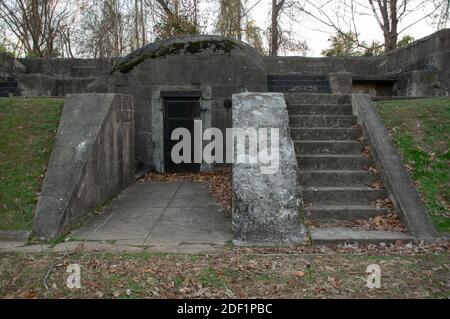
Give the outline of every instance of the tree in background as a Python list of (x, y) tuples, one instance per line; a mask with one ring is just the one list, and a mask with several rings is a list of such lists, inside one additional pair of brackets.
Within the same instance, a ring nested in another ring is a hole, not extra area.
[(144, 4), (144, 0), (134, 0), (134, 7), (132, 12), (134, 24), (134, 42), (132, 46), (133, 49), (136, 49), (145, 45), (147, 41), (147, 26), (146, 17), (148, 13), (146, 10), (147, 6)]
[(128, 52), (130, 45), (129, 39), (133, 39), (128, 32), (129, 25), (126, 20), (130, 17), (125, 13), (122, 0), (83, 0), (79, 2), (80, 19), (79, 28), (77, 33), (74, 37), (74, 41), (78, 43), (78, 55), (85, 56), (90, 56), (96, 58), (109, 58), (121, 56)]
[(281, 43), (280, 34), (279, 19), (283, 9), (283, 7), (287, 2), (284, 0), (272, 0), (271, 18), (270, 35), (270, 56), (278, 56), (279, 47)]
[(266, 54), (262, 33), (262, 30), (256, 25), (256, 21), (251, 17), (251, 12), (262, 0), (257, 1), (250, 7), (247, 6), (247, 1), (235, 0), (219, 0), (218, 16), (215, 25), (215, 32), (221, 35), (241, 41), (245, 41), (263, 54)]
[(70, 22), (71, 11), (70, 2), (61, 0), (0, 0), (0, 19), (2, 23), (15, 38), (20, 46), (16, 46), (25, 56), (54, 57), (61, 55), (66, 39), (65, 34)]
[[(398, 44), (400, 35), (418, 23), (432, 17), (443, 8), (443, 5), (449, 0), (437, 0), (434, 6), (430, 4), (430, 0), (339, 0), (332, 1), (325, 0), (304, 0), (299, 10), (344, 37), (350, 34), (358, 34), (358, 24), (355, 17), (365, 15), (372, 15), (376, 20), (382, 34), (384, 41), (384, 48), (386, 52), (396, 49)], [(370, 49), (364, 42), (354, 42), (358, 47), (366, 50)], [(424, 12), (411, 20), (412, 14), (419, 12)], [(357, 41), (360, 39), (352, 39)]]
[(361, 42), (357, 37), (360, 35), (350, 32), (345, 34), (338, 33), (332, 37), (328, 40), (331, 44), (329, 48), (323, 51), (322, 51), (321, 55), (330, 57), (333, 56), (377, 56), (383, 54), (383, 45), (378, 42), (373, 41), (371, 45), (367, 45), (365, 42)]
[[(370, 16), (373, 22), (377, 21), (380, 32), (376, 38), (384, 37), (384, 50), (388, 51), (406, 44), (407, 37), (401, 38), (407, 29), (419, 22), (425, 20), (439, 29), (445, 27), (449, 20), (450, 0), (261, 0), (0, 0), (0, 47), (18, 56), (110, 58), (124, 55), (153, 41), (179, 35), (206, 33), (215, 33), (246, 42), (265, 54), (275, 55), (293, 53), (304, 56), (308, 50), (307, 44), (295, 30), (298, 25), (309, 27), (305, 23), (305, 16), (313, 17), (316, 22), (312, 27), (334, 35), (330, 39), (330, 48), (323, 52), (327, 55), (376, 55), (380, 53), (380, 45), (377, 41), (369, 42), (361, 41), (358, 36), (362, 16)], [(267, 4), (267, 21), (261, 21), (264, 17), (252, 18), (252, 10)]]
[(154, 30), (157, 39), (163, 39), (179, 35), (189, 35), (201, 33), (202, 28), (200, 24), (200, 15), (199, 0), (154, 0), (159, 4), (159, 8), (157, 17), (158, 21), (155, 26), (155, 30)]
[(219, 12), (215, 28), (215, 31), (224, 36), (240, 40), (242, 40), (244, 27), (242, 22), (245, 14), (243, 5), (241, 0), (219, 0)]
[(286, 51), (296, 52), (305, 55), (309, 49), (306, 42), (300, 39), (300, 38), (292, 29), (288, 29), (280, 24), (281, 19), (285, 22), (300, 22), (297, 20), (299, 9), (299, 1), (293, 0), (272, 0), (271, 17), (271, 24), (269, 28), (269, 55), (278, 57), (280, 49), (286, 53)]
[(362, 56), (363, 54), (358, 45), (356, 45), (357, 41), (355, 38), (359, 36), (354, 33), (350, 32), (344, 35), (339, 33), (328, 40), (331, 44), (329, 48), (323, 51), (321, 55), (330, 57), (333, 56)]
[(413, 1), (407, 0), (386, 0), (382, 1), (376, 0), (368, 0), (375, 18), (379, 26), (383, 33), (385, 51), (388, 52), (397, 48), (399, 41), (399, 35), (417, 23), (435, 14), (436, 9), (433, 10), (401, 29), (400, 30), (399, 25), (404, 18), (413, 12), (417, 12), (417, 10), (421, 10), (425, 5), (429, 4), (429, 1), (417, 1), (414, 8), (410, 7), (413, 3)]
[(258, 27), (257, 27), (255, 22), (253, 19), (249, 19), (247, 22), (245, 33), (246, 38), (247, 42), (261, 53), (265, 55), (267, 54), (267, 50), (265, 48), (263, 41), (262, 34), (262, 30)]
[(442, 29), (447, 27), (450, 21), (450, 0), (432, 0), (434, 5), (438, 10), (431, 18), (431, 22), (435, 27), (438, 30)]
[(399, 40), (397, 44), (397, 48), (401, 48), (415, 41), (415, 40), (412, 36), (408, 35), (405, 35)]

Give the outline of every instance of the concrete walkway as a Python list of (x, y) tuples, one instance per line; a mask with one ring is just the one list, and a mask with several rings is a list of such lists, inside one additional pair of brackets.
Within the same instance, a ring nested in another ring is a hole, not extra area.
[(207, 185), (202, 183), (182, 182), (149, 182), (145, 183), (137, 183), (126, 190), (107, 207), (103, 214), (92, 217), (86, 225), (71, 234), (71, 240), (78, 241), (112, 241), (118, 245), (141, 246), (174, 246), (194, 244), (223, 245), (228, 241), (232, 240), (231, 227), (231, 221), (222, 206), (213, 199), (209, 194)]
[(202, 183), (186, 182), (150, 182), (144, 183), (138, 182), (127, 189), (109, 204), (101, 214), (92, 216), (84, 226), (68, 235), (65, 241), (54, 244), (48, 243), (29, 243), (26, 238), (29, 234), (22, 236), (17, 232), (0, 240), (0, 252), (37, 253), (55, 252), (60, 253), (69, 253), (77, 251), (94, 252), (139, 252), (190, 253), (194, 254), (219, 250), (223, 249), (227, 243), (233, 239), (231, 227), (231, 218), (219, 203), (209, 195), (208, 186)]

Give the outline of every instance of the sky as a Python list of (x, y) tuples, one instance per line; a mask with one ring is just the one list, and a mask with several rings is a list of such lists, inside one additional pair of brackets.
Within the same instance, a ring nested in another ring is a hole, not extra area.
[[(307, 55), (310, 56), (321, 56), (321, 52), (330, 46), (328, 40), (334, 33), (332, 29), (326, 27), (322, 24), (307, 16), (299, 15), (300, 23), (293, 23), (292, 28), (300, 38), (306, 41), (311, 50)], [(365, 14), (357, 17), (356, 22), (360, 35), (360, 39), (369, 42), (376, 40), (383, 42), (383, 36), (375, 18), (368, 10)], [(271, 0), (262, 0), (251, 12), (252, 17), (256, 20), (257, 25), (264, 30), (268, 27), (270, 20)], [(405, 35), (409, 35), (416, 39), (420, 39), (436, 31), (428, 22), (424, 20), (404, 32), (401, 36)], [(400, 26), (400, 28), (404, 27), (416, 21), (424, 16), (424, 11), (434, 10), (431, 1), (427, 1), (426, 7), (422, 8), (411, 13), (403, 22)], [(326, 12), (332, 15), (342, 11), (336, 10), (335, 5), (339, 2), (331, 0), (329, 7), (327, 7)], [(251, 8), (254, 3), (259, 0), (249, 0), (247, 8)], [(286, 19), (281, 19), (281, 23), (286, 25)], [(362, 2), (367, 2), (367, 0), (359, 0)]]

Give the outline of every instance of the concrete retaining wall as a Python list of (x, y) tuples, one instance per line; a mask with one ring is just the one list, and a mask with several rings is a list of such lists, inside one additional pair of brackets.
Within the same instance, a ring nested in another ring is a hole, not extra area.
[(384, 57), (327, 57), (321, 58), (299, 57), (264, 57), (264, 62), (265, 62), (268, 74), (298, 73), (306, 75), (313, 75), (343, 72), (349, 72), (355, 75), (363, 74), (374, 75), (378, 75), (380, 71), (379, 66), (384, 62)]
[[(388, 75), (392, 75), (401, 76), (401, 80), (397, 84), (396, 91), (396, 95), (419, 96), (423, 94), (434, 96), (437, 92), (441, 95), (448, 95), (448, 90), (450, 87), (450, 29), (444, 29), (429, 36), (416, 41), (405, 47), (394, 51), (390, 53), (385, 57), (386, 61), (379, 68), (379, 72)], [(431, 78), (432, 82), (430, 82), (430, 73), (435, 73), (434, 78)], [(443, 90), (439, 93), (439, 89)], [(421, 70), (422, 74), (418, 73)]]
[(63, 59), (41, 58), (29, 58), (25, 59), (15, 59), (24, 66), (25, 71), (16, 75), (21, 96), (65, 96), (68, 94), (87, 93), (89, 84), (93, 82), (101, 76), (108, 73), (112, 66), (114, 60), (108, 59)]
[(58, 78), (76, 78), (97, 77), (107, 72), (111, 67), (115, 59), (78, 59), (56, 58), (21, 58), (23, 59), (16, 59), (26, 67), (26, 74), (41, 74)]
[(93, 208), (102, 204), (120, 192), (134, 181), (135, 172), (134, 163), (134, 118), (133, 97), (114, 94), (83, 94), (67, 96), (60, 124), (37, 207), (33, 227), (35, 236), (47, 239), (52, 239), (68, 232), (74, 224), (89, 214)]

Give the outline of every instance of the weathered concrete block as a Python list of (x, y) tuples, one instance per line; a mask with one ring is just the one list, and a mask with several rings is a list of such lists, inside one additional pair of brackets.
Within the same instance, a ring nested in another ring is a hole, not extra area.
[(266, 165), (259, 163), (255, 164), (237, 163), (233, 165), (233, 227), (235, 238), (240, 241), (261, 244), (286, 244), (290, 245), (303, 243), (306, 235), (301, 208), (301, 199), (298, 180), (298, 168), (293, 143), (289, 129), (289, 120), (286, 103), (282, 94), (276, 93), (246, 93), (233, 95), (233, 128), (248, 129), (274, 128), (279, 130), (279, 149), (272, 145), (272, 151), (279, 151), (279, 169), (272, 175), (267, 175), (260, 169)]
[(89, 214), (92, 209), (106, 201), (124, 189), (134, 181), (134, 114), (133, 97), (114, 94), (81, 94), (79, 95), (68, 95), (65, 105), (42, 191), (37, 206), (33, 228), (35, 236), (47, 239), (52, 239), (66, 233), (79, 220)]
[(330, 73), (329, 76), (330, 86), (333, 94), (351, 94), (352, 92), (352, 74), (349, 72), (339, 72), (337, 73)]
[(9, 74), (13, 73), (13, 65), (14, 57), (6, 53), (0, 53), (0, 76), (11, 75)]
[(40, 74), (19, 74), (16, 76), (18, 83), (19, 88), (21, 96), (56, 96), (56, 79), (52, 77), (46, 75)]
[(448, 96), (449, 92), (447, 87), (445, 83), (440, 81), (438, 72), (433, 70), (421, 70), (419, 71), (413, 71), (402, 74), (398, 76), (398, 80), (395, 86), (396, 95), (399, 96), (419, 97), (434, 96)]

